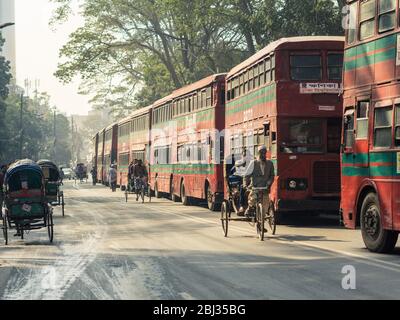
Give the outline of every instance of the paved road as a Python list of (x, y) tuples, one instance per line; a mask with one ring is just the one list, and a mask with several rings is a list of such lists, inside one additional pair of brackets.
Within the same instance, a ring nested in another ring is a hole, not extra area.
[[(229, 238), (223, 238), (218, 216), (201, 207), (187, 207), (161, 199), (156, 199), (150, 204), (140, 204), (131, 199), (126, 203), (121, 192), (114, 193), (102, 186), (93, 187), (88, 184), (73, 185), (68, 183), (65, 187), (67, 205), (65, 218), (61, 217), (60, 208), (55, 208), (55, 244), (48, 245), (46, 230), (31, 232), (24, 241), (15, 238), (7, 248), (0, 243), (0, 299), (361, 299), (397, 299), (400, 295), (400, 248), (392, 255), (378, 255), (369, 253), (364, 247), (359, 231), (351, 231), (338, 227), (335, 219), (295, 217), (289, 219), (286, 226), (278, 226), (278, 234), (274, 237), (268, 237), (264, 243), (257, 240), (254, 228), (244, 223), (236, 223), (231, 225)], [(356, 290), (343, 290), (342, 285), (342, 267), (352, 265), (356, 272)]]

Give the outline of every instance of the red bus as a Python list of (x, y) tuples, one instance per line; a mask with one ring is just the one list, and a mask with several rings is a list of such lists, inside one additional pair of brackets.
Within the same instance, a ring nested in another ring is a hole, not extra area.
[(225, 83), (225, 74), (216, 74), (175, 91), (171, 95), (160, 100), (155, 103), (152, 110), (151, 151), (151, 184), (156, 196), (166, 192), (174, 202), (180, 198), (184, 205), (188, 205), (191, 199), (198, 199), (206, 201), (210, 210), (215, 210), (222, 201), (223, 191), (223, 169), (220, 163), (220, 133), (224, 128), (225, 93), (224, 89)]
[(118, 184), (122, 187), (126, 188), (128, 183), (128, 169), (130, 162), (136, 159), (141, 159), (148, 167), (149, 159), (150, 131), (150, 115), (151, 107), (146, 107), (132, 113), (129, 117), (119, 122), (118, 127), (118, 167), (119, 177)]
[(354, 229), (361, 226), (362, 236), (366, 246), (370, 251), (382, 253), (391, 251), (395, 247), (400, 229), (400, 70), (400, 47), (399, 4), (397, 0), (380, 1), (372, 0), (349, 1), (349, 28), (346, 32), (346, 39), (344, 69), (344, 123), (342, 157), (342, 196), (341, 209), (345, 226)]
[(290, 211), (333, 211), (339, 214), (340, 190), (340, 143), (342, 108), (341, 92), (344, 37), (318, 37), (305, 37), (284, 38), (272, 43), (230, 71), (227, 77), (226, 128), (225, 137), (225, 154), (233, 155), (236, 160), (240, 159), (243, 149), (247, 149), (247, 156), (255, 157), (258, 146), (267, 145), (268, 155), (275, 165), (276, 179), (271, 191), (271, 197), (279, 213)]
[(97, 134), (98, 137), (96, 141), (97, 141), (97, 146), (94, 146), (94, 147), (96, 151), (96, 159), (97, 177), (97, 182), (103, 183), (103, 169), (104, 165), (103, 161), (104, 157), (103, 158), (104, 152), (104, 137), (105, 129), (104, 129)]
[(102, 183), (108, 186), (108, 174), (110, 166), (117, 163), (117, 158), (118, 136), (118, 124), (114, 123), (105, 129), (104, 136), (104, 143), (102, 174)]
[[(98, 147), (99, 133), (96, 133), (96, 134), (92, 139), (93, 152), (92, 157), (91, 163), (92, 167), (92, 169), (95, 168), (97, 168), (97, 163)], [(95, 177), (97, 183), (97, 176), (96, 178)]]

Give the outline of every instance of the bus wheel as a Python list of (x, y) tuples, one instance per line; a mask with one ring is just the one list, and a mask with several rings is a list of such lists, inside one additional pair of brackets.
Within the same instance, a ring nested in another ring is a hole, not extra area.
[(206, 197), (208, 208), (211, 211), (216, 211), (217, 209), (217, 205), (215, 201), (215, 198), (212, 192), (211, 191), (209, 186), (207, 184), (206, 191)]
[(189, 204), (189, 200), (187, 196), (186, 197), (186, 192), (184, 183), (182, 181), (181, 188), (181, 201), (184, 206), (188, 206)]
[(157, 197), (157, 199), (161, 198), (160, 192), (158, 190), (158, 182), (156, 182), (155, 184), (154, 193), (156, 199)]
[(362, 235), (365, 244), (368, 249), (373, 252), (380, 253), (386, 253), (391, 252), (394, 248), (396, 244), (398, 237), (398, 233), (393, 231), (385, 230), (383, 229), (381, 212), (377, 195), (374, 193), (369, 193), (365, 199), (362, 205), (361, 212), (361, 220), (360, 218)]
[(171, 181), (170, 190), (170, 196), (172, 201), (174, 202), (178, 202), (179, 199), (178, 196), (176, 196), (174, 192), (174, 188), (172, 183)]

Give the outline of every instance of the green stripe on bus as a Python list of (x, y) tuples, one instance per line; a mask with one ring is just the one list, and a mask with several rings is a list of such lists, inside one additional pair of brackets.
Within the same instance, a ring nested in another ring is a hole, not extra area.
[[(365, 44), (360, 45), (356, 47), (346, 50), (345, 55), (345, 61), (344, 63), (345, 67), (345, 71), (349, 71), (355, 69), (371, 65), (381, 62), (390, 60), (394, 60), (396, 57), (396, 41), (397, 35), (392, 35), (387, 37)], [(367, 55), (368, 54), (381, 49), (387, 49), (385, 51), (373, 54)], [(361, 55), (365, 55), (350, 61), (346, 61), (349, 59)]]
[(195, 123), (197, 124), (201, 122), (210, 121), (214, 120), (215, 116), (215, 109), (214, 107), (210, 108), (206, 109), (207, 110), (194, 111), (189, 114), (182, 115), (172, 119), (167, 122), (164, 122), (153, 125), (153, 128), (163, 128), (165, 127), (167, 123), (176, 122), (177, 126), (179, 127), (186, 126), (186, 122), (190, 122), (194, 115), (196, 115), (196, 121)]
[[(397, 152), (377, 152), (375, 153), (371, 153), (368, 155), (367, 153), (354, 155), (352, 154), (346, 154), (342, 156), (342, 161), (345, 166), (343, 166), (342, 171), (343, 176), (381, 177), (385, 177), (400, 176), (400, 173), (398, 173)], [(359, 167), (360, 165), (364, 165), (364, 167)], [(369, 164), (374, 164), (370, 167)], [(355, 166), (351, 166), (352, 163)]]
[(270, 102), (276, 100), (276, 84), (274, 83), (264, 87), (257, 90), (238, 99), (232, 102), (227, 103), (227, 109), (226, 114), (231, 115), (243, 111), (250, 109), (255, 106), (261, 104)]
[(215, 165), (205, 164), (190, 164), (192, 165), (184, 164), (167, 164), (163, 165), (153, 165), (151, 166), (151, 170), (158, 172), (163, 172), (178, 174), (196, 174), (203, 175), (214, 174), (215, 170)]
[(394, 34), (374, 41), (351, 48), (346, 50), (345, 55), (345, 59), (348, 59), (354, 57), (358, 55), (367, 53), (373, 51), (382, 49), (387, 48), (395, 44), (396, 40), (397, 34)]

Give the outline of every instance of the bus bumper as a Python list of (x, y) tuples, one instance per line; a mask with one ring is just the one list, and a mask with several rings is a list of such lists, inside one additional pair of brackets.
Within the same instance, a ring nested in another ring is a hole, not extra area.
[(284, 200), (280, 199), (282, 200), (278, 200), (278, 206), (277, 210), (282, 211), (288, 212), (303, 211), (320, 211), (335, 212), (339, 214), (340, 206), (340, 199), (334, 200), (331, 199), (327, 200), (314, 199), (302, 200)]

